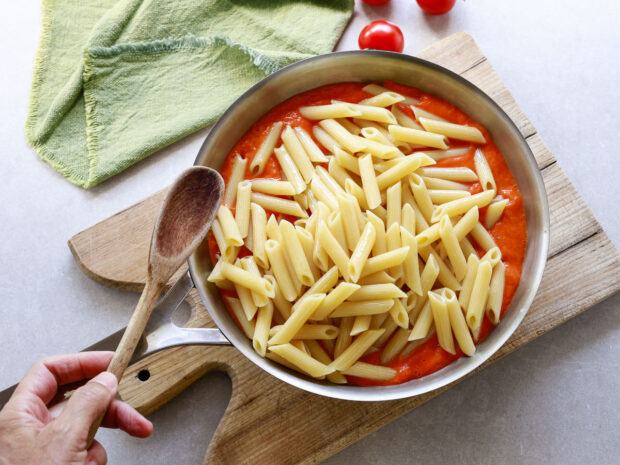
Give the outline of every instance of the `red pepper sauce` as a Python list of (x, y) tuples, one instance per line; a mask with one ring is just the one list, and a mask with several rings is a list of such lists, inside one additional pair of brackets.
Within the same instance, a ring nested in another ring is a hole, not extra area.
[[(497, 194), (509, 200), (500, 219), (489, 232), (502, 252), (502, 260), (506, 268), (502, 315), (510, 304), (519, 284), (526, 247), (526, 223), (524, 206), (520, 192), (514, 179), (500, 152), (485, 129), (454, 106), (432, 95), (424, 93), (417, 89), (385, 80), (383, 85), (391, 90), (420, 100), (419, 107), (453, 123), (470, 125), (480, 129), (488, 142), (478, 146), (483, 152), (493, 173), (498, 189)], [(314, 122), (301, 116), (298, 110), (301, 106), (328, 104), (334, 99), (355, 103), (371, 96), (362, 90), (364, 83), (341, 83), (317, 88), (295, 96), (276, 106), (259, 119), (231, 150), (220, 172), (227, 183), (231, 173), (234, 157), (238, 154), (248, 159), (245, 179), (259, 178), (282, 179), (282, 174), (275, 156), (270, 157), (263, 172), (258, 176), (253, 176), (249, 170), (253, 156), (273, 124), (279, 121), (294, 127), (303, 127), (311, 136)], [(399, 355), (386, 365), (396, 369), (396, 375), (392, 380), (382, 381), (347, 376), (349, 383), (359, 385), (394, 385), (425, 376), (440, 370), (464, 355), (456, 343), (457, 353), (453, 355), (442, 349), (438, 343), (437, 336), (434, 335), (406, 356)], [(472, 147), (466, 155), (439, 161), (434, 167), (467, 167), (474, 170), (474, 154), (476, 146), (464, 141), (450, 140), (450, 148)], [(485, 315), (480, 332), (479, 342), (485, 339), (494, 326)], [(380, 365), (382, 349), (362, 358), (365, 362)], [(209, 249), (213, 261), (220, 255), (214, 238), (210, 234)], [(399, 104), (399, 108), (410, 117), (415, 118), (409, 106)], [(472, 194), (482, 191), (480, 183), (476, 182), (469, 187)], [(487, 208), (481, 208), (480, 221), (484, 223)], [(251, 254), (244, 246), (239, 256)], [(236, 296), (234, 292), (222, 291), (223, 295)], [(481, 255), (485, 252), (478, 248)], [(235, 321), (239, 323), (229, 309)]]

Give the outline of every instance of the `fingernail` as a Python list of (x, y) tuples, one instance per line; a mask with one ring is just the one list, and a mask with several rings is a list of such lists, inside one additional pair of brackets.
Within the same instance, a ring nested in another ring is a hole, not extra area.
[(102, 372), (92, 379), (92, 381), (97, 382), (111, 389), (116, 389), (118, 384), (116, 377), (112, 373), (108, 372)]

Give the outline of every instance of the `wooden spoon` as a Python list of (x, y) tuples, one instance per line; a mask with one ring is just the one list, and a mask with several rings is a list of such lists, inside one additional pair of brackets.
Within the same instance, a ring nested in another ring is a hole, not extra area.
[[(197, 166), (186, 170), (178, 177), (167, 194), (153, 232), (150, 249), (147, 279), (143, 292), (107, 370), (120, 380), (141, 338), (153, 308), (163, 288), (175, 272), (203, 240), (211, 226), (222, 200), (225, 186), (222, 178), (217, 171), (210, 168)], [(91, 425), (87, 442), (89, 448), (92, 443), (96, 432), (106, 412)]]

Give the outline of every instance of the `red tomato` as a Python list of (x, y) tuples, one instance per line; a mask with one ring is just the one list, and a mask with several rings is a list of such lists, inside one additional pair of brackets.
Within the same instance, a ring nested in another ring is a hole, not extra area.
[(382, 5), (387, 3), (391, 0), (361, 0), (365, 3), (371, 5)]
[(439, 15), (444, 14), (451, 10), (454, 5), (456, 0), (417, 0), (418, 5), (428, 14), (435, 15)]
[(360, 33), (358, 42), (360, 49), (374, 49), (398, 52), (402, 52), (404, 45), (404, 40), (402, 32), (399, 27), (392, 23), (384, 20), (370, 22)]

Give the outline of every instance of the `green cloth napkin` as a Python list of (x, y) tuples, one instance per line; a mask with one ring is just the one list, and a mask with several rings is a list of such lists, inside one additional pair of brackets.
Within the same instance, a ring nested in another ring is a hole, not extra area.
[(351, 0), (43, 0), (43, 26), (34, 70), (26, 132), (28, 140), (39, 156), (76, 184), (86, 188), (94, 186), (165, 146), (215, 121), (230, 104), (251, 85), (283, 66), (314, 55), (331, 52), (349, 19), (354, 5)]

